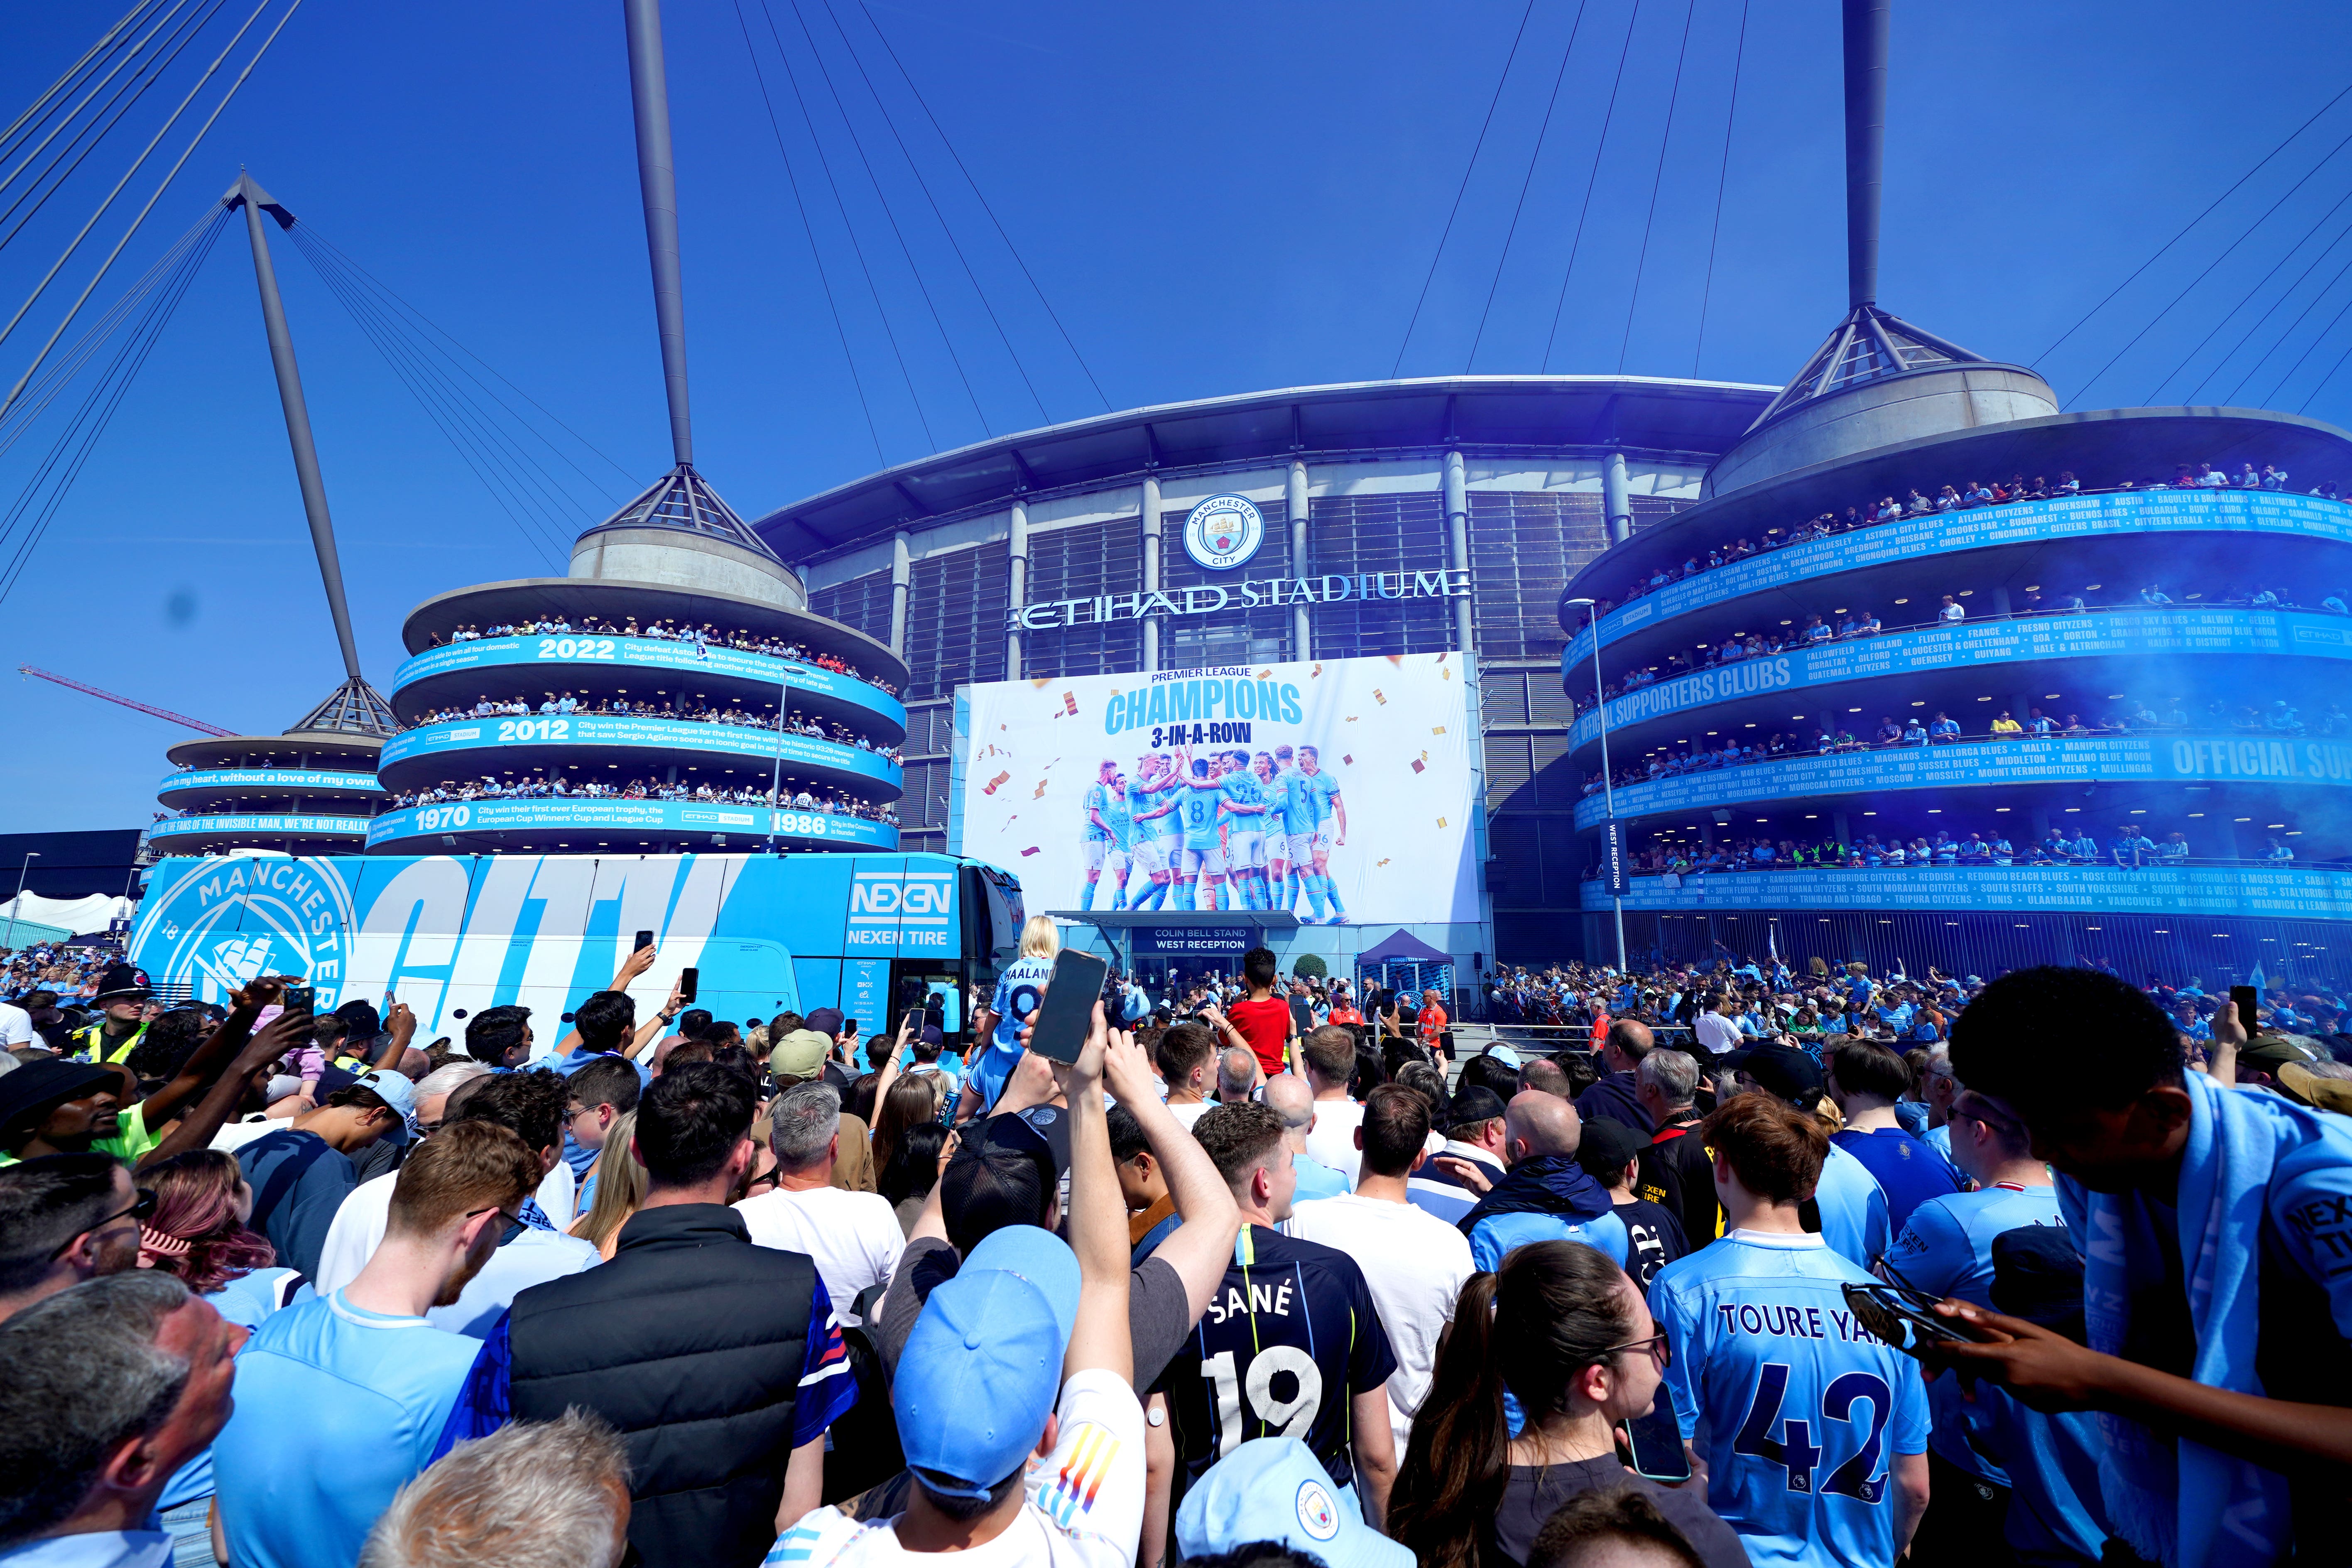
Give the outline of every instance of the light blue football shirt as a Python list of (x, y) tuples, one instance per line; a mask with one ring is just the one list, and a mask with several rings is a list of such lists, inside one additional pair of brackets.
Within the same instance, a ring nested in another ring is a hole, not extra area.
[(1283, 795), (1284, 831), (1290, 835), (1304, 835), (1313, 832), (1316, 824), (1315, 808), (1310, 791), (1307, 787), (1307, 775), (1294, 768), (1282, 773), (1278, 778), (1286, 786)]
[(1892, 1238), (1889, 1205), (1877, 1179), (1859, 1159), (1832, 1142), (1818, 1180), (1815, 1195), (1823, 1238), (1832, 1249), (1858, 1268), (1867, 1270), (1885, 1252)]
[[(1335, 815), (1331, 800), (1340, 793), (1339, 784), (1332, 774), (1320, 771), (1309, 775), (1302, 771), (1294, 776), (1292, 794), (1296, 797), (1303, 795), (1307, 804), (1311, 830), (1318, 830)], [(1303, 831), (1295, 827), (1292, 831)]]
[(1218, 847), (1220, 841), (1222, 791), (1216, 783), (1189, 784), (1180, 796), (1179, 813), (1184, 847), (1188, 851), (1203, 852)]
[(1037, 1006), (1053, 965), (1050, 959), (1025, 954), (1015, 958), (1000, 974), (989, 1005), (996, 1019), (987, 1047), (971, 1054), (968, 1066), (968, 1083), (979, 1093), (983, 1115), (1000, 1095), (1024, 1051), (1018, 1034)]
[(1097, 812), (1108, 817), (1115, 791), (1110, 785), (1098, 781), (1088, 786), (1082, 802), (1082, 815), (1086, 839), (1092, 841), (1102, 841), (1111, 837), (1095, 819)]
[(1477, 1223), (1470, 1237), (1474, 1266), (1482, 1272), (1497, 1270), (1504, 1258), (1520, 1247), (1539, 1241), (1570, 1240), (1591, 1246), (1624, 1268), (1629, 1255), (1629, 1237), (1622, 1219), (1613, 1211), (1582, 1222), (1573, 1222), (1561, 1215), (1535, 1213), (1510, 1213), (1489, 1215)]
[[(1994, 1272), (1992, 1243), (2002, 1233), (2030, 1226), (2063, 1226), (2053, 1185), (2022, 1188), (2004, 1186), (1935, 1198), (1919, 1204), (1885, 1257), (1885, 1276), (1937, 1297), (1955, 1297), (1991, 1310)], [(2000, 1487), (2011, 1485), (2003, 1467), (1969, 1446), (1969, 1429), (1975, 1403), (1957, 1375), (1945, 1373), (1927, 1384), (1934, 1424), (1931, 1446), (1943, 1458)]]
[(355, 1563), (369, 1531), (399, 1489), (426, 1466), (480, 1346), (475, 1341), (432, 1326), (424, 1318), (390, 1316), (353, 1307), (338, 1292), (287, 1308), (266, 1320), (236, 1358), (233, 1414), (214, 1446), (215, 1476), (231, 1559), (240, 1568), (305, 1568)]
[(1650, 1306), (1674, 1352), (1664, 1383), (1685, 1439), (1705, 1437), (1709, 1503), (1734, 1529), (1759, 1568), (1834, 1568), (1894, 1561), (1896, 1504), (1892, 1459), (1926, 1451), (1931, 1420), (1917, 1363), (1869, 1335), (1847, 1310), (1841, 1287), (1872, 1278), (1829, 1247), (1821, 1236), (1734, 1231), (1660, 1271), (1650, 1289)]

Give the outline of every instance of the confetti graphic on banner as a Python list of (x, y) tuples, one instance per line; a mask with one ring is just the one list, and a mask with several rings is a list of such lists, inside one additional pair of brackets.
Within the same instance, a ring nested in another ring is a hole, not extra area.
[(1269, 668), (1259, 670), (1253, 679), (1262, 681), (1271, 679), (1273, 671), (1270, 666)]
[(1048, 780), (1041, 779), (1036, 785), (1033, 799), (1044, 799), (1048, 787)]
[(1447, 732), (1445, 726), (1442, 725), (1433, 727), (1432, 733), (1434, 735), (1443, 735)]
[(1447, 827), (1447, 819), (1443, 816), (1439, 816), (1436, 820), (1436, 826), (1441, 829)]
[(1051, 683), (1053, 678), (1048, 677), (1032, 679), (1029, 683), (1033, 689), (1042, 689)]
[(1417, 774), (1424, 771), (1426, 764), (1423, 760), (1417, 758), (1412, 762), (1412, 771)]
[(1323, 670), (1323, 665), (1319, 661), (1313, 666), (1310, 673), (1309, 679), (1319, 678)]
[(1391, 654), (1385, 657), (1391, 665), (1402, 668), (1402, 655)]
[(1342, 763), (1346, 765), (1352, 765), (1354, 760), (1351, 754), (1342, 756)]
[(1373, 693), (1376, 701), (1381, 705), (1386, 705), (1387, 700), (1384, 693), (1381, 689), (1375, 688)]
[(1008, 771), (1000, 771), (983, 788), (982, 794), (992, 795), (998, 788), (1010, 780), (1013, 774)]
[(1024, 858), (1033, 857), (1041, 852), (1038, 846), (1032, 846), (1023, 849), (1020, 853)]
[(1391, 859), (1387, 858), (1383, 858), (1376, 863), (1376, 868), (1384, 868), (1391, 864)]
[(1066, 714), (1074, 716), (1078, 712), (1078, 707), (1075, 692), (1066, 690), (1063, 694), (1064, 710)]

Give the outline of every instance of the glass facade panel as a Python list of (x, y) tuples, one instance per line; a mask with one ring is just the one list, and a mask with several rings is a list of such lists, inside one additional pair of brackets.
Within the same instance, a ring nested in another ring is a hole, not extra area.
[(891, 586), (889, 571), (886, 568), (810, 592), (809, 607), (812, 613), (842, 623), (887, 646), (890, 629)]
[[(1264, 605), (1246, 609), (1229, 607), (1214, 616), (1162, 616), (1160, 667), (1171, 669), (1287, 661), (1295, 657), (1290, 650), (1291, 607)], [(1290, 574), (1289, 530), (1282, 502), (1261, 503), (1267, 534), (1256, 555), (1244, 567), (1233, 572), (1212, 572), (1197, 564), (1184, 550), (1181, 535), (1187, 510), (1162, 510), (1161, 589), (1181, 603), (1181, 589), (1213, 584), (1229, 589), (1243, 577), (1257, 579)]]
[(912, 565), (905, 655), (910, 672), (907, 696), (909, 700), (949, 695), (958, 684), (1002, 680), (1005, 677), (1006, 649), (1005, 618), (1009, 602), (1009, 556), (1006, 542), (1001, 542), (918, 560)]
[[(1449, 564), (1443, 496), (1434, 491), (1317, 498), (1310, 502), (1309, 574), (1440, 572)], [(1444, 651), (1452, 647), (1453, 616), (1449, 600), (1432, 598), (1367, 604), (1353, 600), (1312, 606), (1310, 616), (1315, 658), (1346, 658)]]
[[(1136, 593), (1141, 588), (1141, 519), (1124, 518), (1028, 534), (1027, 601), (1032, 604)], [(1140, 668), (1140, 621), (1132, 618), (1029, 632), (1023, 635), (1023, 677), (1045, 678), (1135, 670)]]
[(1596, 491), (1499, 492), (1469, 491), (1469, 539), (1474, 587), (1475, 627), (1479, 654), (1488, 659), (1555, 657), (1566, 639), (1558, 619), (1557, 599), (1571, 576), (1605, 548), (1606, 533), (1601, 498)]

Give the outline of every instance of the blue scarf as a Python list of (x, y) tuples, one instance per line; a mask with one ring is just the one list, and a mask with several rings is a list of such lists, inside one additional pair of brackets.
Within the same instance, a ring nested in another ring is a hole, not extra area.
[(1458, 1224), (1458, 1228), (1467, 1237), (1484, 1218), (1498, 1214), (1532, 1213), (1557, 1215), (1580, 1224), (1610, 1212), (1612, 1203), (1607, 1192), (1570, 1156), (1539, 1156), (1519, 1162)]
[[(2352, 1121), (2300, 1107), (2273, 1093), (2220, 1088), (2203, 1074), (2187, 1074), (2192, 1115), (2177, 1190), (2178, 1242), (2197, 1348), (2191, 1374), (2199, 1384), (2259, 1396), (2265, 1393), (2256, 1374), (2260, 1241), (2266, 1215), (2285, 1235), (2288, 1212), (2310, 1199), (2340, 1194), (2344, 1169), (2352, 1165)], [(2290, 1493), (2284, 1477), (2186, 1437), (2168, 1438), (2123, 1416), (2101, 1414), (2101, 1487), (2106, 1518), (2142, 1557), (2183, 1568), (2276, 1560), (2291, 1544)], [(2135, 1194), (2098, 1194), (2061, 1174), (2056, 1184), (2068, 1229), (2085, 1258), (2084, 1304), (2090, 1347), (2110, 1355), (2121, 1352), (2134, 1295), (2166, 1285), (2166, 1268), (2155, 1230), (2161, 1215)]]

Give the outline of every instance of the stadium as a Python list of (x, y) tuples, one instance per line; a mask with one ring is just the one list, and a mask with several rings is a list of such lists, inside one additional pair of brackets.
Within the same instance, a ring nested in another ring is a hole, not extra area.
[[(887, 647), (908, 668), (903, 846), (974, 853), (959, 830), (959, 768), (972, 742), (957, 729), (958, 694), (992, 683), (1057, 683), (1094, 677), (1456, 653), (1475, 668), (1474, 767), (1487, 816), (1472, 869), (1474, 920), (1373, 922), (1326, 931), (1259, 921), (1256, 935), (1286, 957), (1310, 951), (1339, 968), (1398, 929), (1459, 966), (1559, 956), (1574, 935), (1583, 858), (1575, 815), (1582, 783), (1568, 755), (1570, 711), (1556, 678), (1565, 637), (1552, 611), (1559, 590), (1606, 550), (1698, 501), (1704, 475), (1771, 400), (1772, 387), (1629, 376), (1469, 376), (1298, 388), (1222, 397), (1103, 416), (998, 439), (878, 472), (767, 513), (752, 527), (807, 583), (809, 609)], [(1264, 524), (1254, 558), (1230, 572), (1203, 565), (1182, 543), (1183, 522), (1204, 500), (1246, 500)], [(1234, 580), (1307, 582), (1313, 596), (1251, 604)]]

